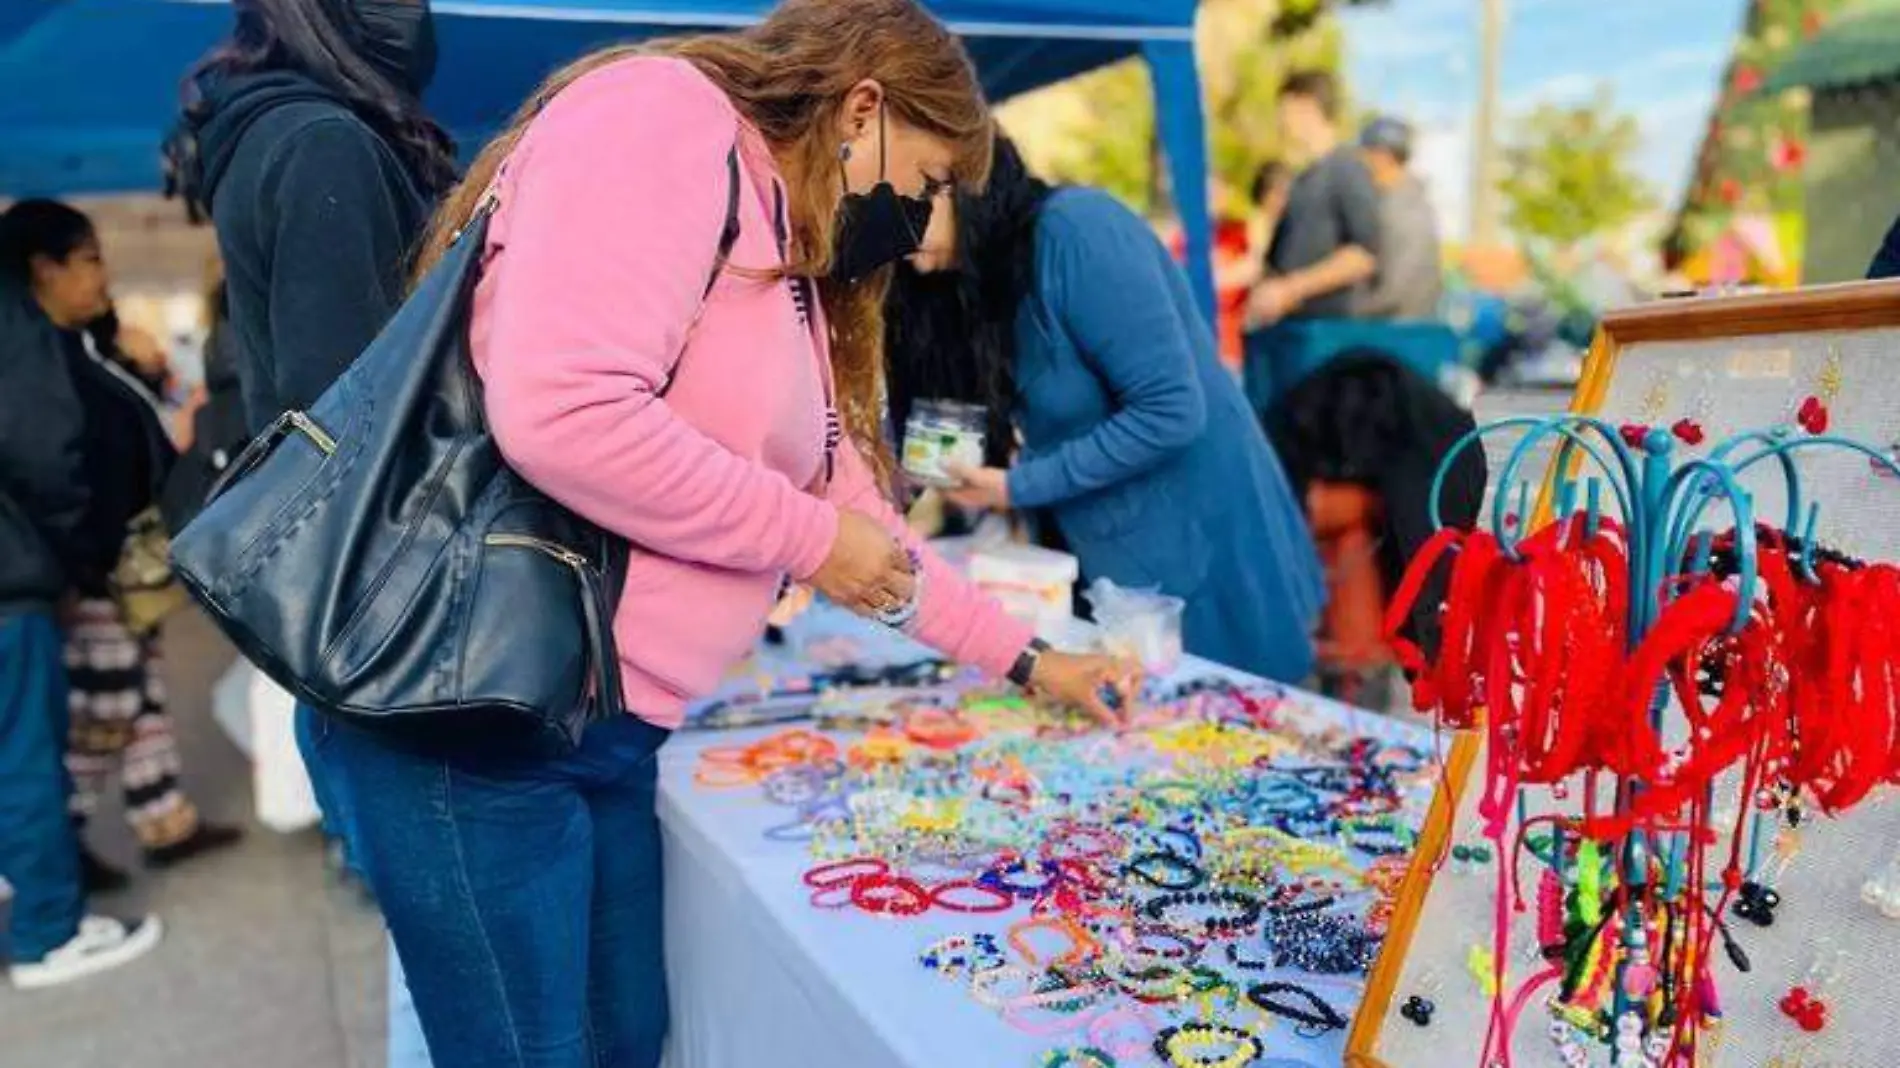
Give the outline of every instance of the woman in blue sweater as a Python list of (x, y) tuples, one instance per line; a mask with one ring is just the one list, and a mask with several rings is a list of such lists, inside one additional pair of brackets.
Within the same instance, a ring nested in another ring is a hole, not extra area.
[[(1012, 420), (992, 422), (990, 467), (958, 472), (963, 484), (948, 495), (963, 507), (1049, 512), (1088, 580), (1105, 577), (1126, 588), (1155, 588), (1186, 600), (1185, 637), (1190, 653), (1274, 679), (1298, 683), (1313, 668), (1312, 632), (1324, 599), (1321, 569), (1299, 502), (1238, 385), (1218, 361), (1215, 337), (1194, 303), (1185, 276), (1144, 221), (1104, 193), (1086, 188), (1053, 189), (1028, 173), (1014, 147), (999, 137), (995, 172), (985, 193), (956, 197), (953, 211), (940, 204), (920, 250), (899, 273), (891, 298), (888, 332), (894, 421), (903, 427), (911, 404), (928, 398), (983, 402)], [(1010, 421), (1021, 443), (1011, 457)]]

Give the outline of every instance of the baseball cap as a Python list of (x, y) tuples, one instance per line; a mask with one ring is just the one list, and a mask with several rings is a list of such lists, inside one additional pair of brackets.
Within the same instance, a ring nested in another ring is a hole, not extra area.
[(1377, 116), (1365, 124), (1360, 135), (1361, 148), (1387, 150), (1402, 163), (1408, 161), (1412, 151), (1413, 133), (1411, 126), (1402, 120), (1391, 116)]

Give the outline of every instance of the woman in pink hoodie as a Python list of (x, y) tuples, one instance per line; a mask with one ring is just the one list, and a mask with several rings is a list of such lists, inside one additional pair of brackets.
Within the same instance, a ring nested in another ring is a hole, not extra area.
[[(914, 252), (937, 199), (987, 177), (992, 127), (970, 62), (958, 42), (911, 0), (789, 0), (756, 28), (595, 54), (554, 77), (480, 158), (437, 220), (425, 268), (484, 199), (496, 202), (471, 331), (493, 431), (510, 463), (545, 492), (636, 546), (615, 623), (631, 717), (594, 726), (574, 753), (496, 756), (423, 754), (337, 721), (327, 722), (318, 750), (356, 804), (356, 846), (396, 942), (436, 1064), (457, 1066), (655, 1066), (666, 1028), (654, 753), (692, 698), (707, 693), (756, 640), (784, 582), (806, 583), (851, 610), (892, 620), (945, 653), (1109, 718), (1102, 694), (1129, 681), (1114, 661), (1050, 653), (908, 533), (881, 490), (881, 302), (890, 262)], [(736, 180), (738, 237), (723, 271), (715, 263)]]

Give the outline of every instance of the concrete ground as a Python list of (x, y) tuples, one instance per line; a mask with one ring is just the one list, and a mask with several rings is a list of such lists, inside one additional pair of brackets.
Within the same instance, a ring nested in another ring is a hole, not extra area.
[[(0, 1068), (384, 1068), (386, 1039), (384, 943), (379, 921), (351, 892), (331, 885), (323, 872), (320, 842), (314, 833), (281, 837), (253, 823), (248, 763), (210, 718), (210, 685), (233, 659), (232, 650), (203, 618), (188, 612), (169, 625), (166, 645), (173, 709), (181, 730), (190, 794), (213, 819), (248, 825), (250, 835), (240, 847), (162, 875), (142, 874), (133, 892), (95, 903), (100, 910), (130, 915), (147, 908), (164, 918), (168, 938), (151, 956), (115, 972), (52, 991), (19, 992), (0, 983)], [(1493, 393), (1480, 400), (1480, 418), (1556, 412), (1564, 408), (1568, 393)], [(137, 854), (115, 810), (94, 821), (94, 846), (117, 865), (132, 865)], [(1500, 470), (1509, 446), (1503, 439), (1488, 445), (1494, 475)], [(1531, 462), (1525, 473), (1541, 472), (1542, 462)]]
[[(238, 847), (164, 873), (139, 874), (132, 892), (96, 900), (94, 909), (126, 916), (149, 910), (163, 918), (166, 940), (151, 955), (121, 969), (60, 989), (26, 992), (0, 984), (0, 1068), (384, 1068), (384, 942), (379, 920), (350, 891), (330, 885), (323, 868), (321, 842), (314, 832), (283, 837), (253, 822), (249, 765), (211, 718), (209, 688), (234, 655), (211, 625), (195, 613), (183, 613), (167, 627), (166, 652), (173, 711), (181, 732), (188, 793), (212, 819), (246, 825), (249, 837)], [(116, 808), (94, 820), (94, 847), (117, 866), (136, 866), (137, 850)]]

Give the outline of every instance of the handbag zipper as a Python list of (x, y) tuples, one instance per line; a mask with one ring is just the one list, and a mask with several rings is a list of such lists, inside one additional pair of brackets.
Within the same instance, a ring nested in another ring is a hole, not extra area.
[(338, 445), (333, 437), (305, 413), (300, 411), (286, 412), (291, 427), (298, 431), (311, 440), (316, 447), (327, 456), (334, 454)]
[(532, 549), (554, 558), (578, 570), (591, 569), (592, 564), (585, 556), (557, 543), (530, 536), (499, 533), (492, 533), (484, 536), (484, 543), (491, 546), (525, 548)]
[(525, 548), (544, 554), (565, 564), (573, 570), (581, 589), (581, 599), (588, 650), (592, 718), (600, 718), (624, 711), (621, 703), (623, 690), (618, 656), (611, 639), (613, 608), (604, 596), (600, 581), (603, 573), (584, 555), (557, 543), (528, 535), (489, 533), (482, 540), (488, 546)]

